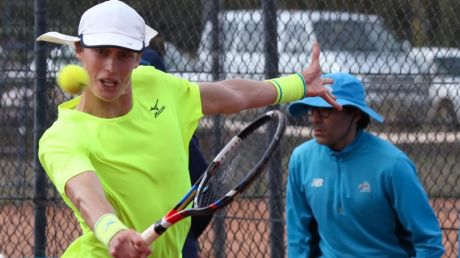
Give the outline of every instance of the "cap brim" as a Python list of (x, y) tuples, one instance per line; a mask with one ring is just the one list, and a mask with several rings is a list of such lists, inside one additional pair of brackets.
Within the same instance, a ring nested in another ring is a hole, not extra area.
[[(44, 41), (52, 43), (68, 45), (72, 47), (73, 48), (75, 48), (75, 43), (80, 41), (80, 38), (78, 37), (66, 35), (58, 32), (52, 31), (54, 32), (48, 32), (44, 34), (43, 34), (37, 38), (37, 41)], [(158, 32), (149, 26), (145, 24), (145, 35), (144, 46), (148, 46), (150, 42), (150, 40), (154, 38), (158, 33)], [(112, 41), (111, 43), (107, 45), (114, 45)], [(86, 40), (86, 36), (85, 39), (85, 43), (87, 43)], [(141, 51), (139, 50), (134, 50), (137, 51)]]
[(80, 38), (63, 34), (56, 32), (52, 31), (54, 32), (48, 32), (44, 34), (43, 34), (37, 38), (37, 41), (44, 41), (58, 44), (62, 44), (72, 46), (70, 47), (75, 48), (75, 42), (79, 42)]
[[(333, 108), (333, 106), (328, 103), (320, 97), (308, 97), (310, 98), (305, 98), (301, 100), (291, 103), (288, 108), (289, 112), (292, 116), (298, 116), (307, 112), (308, 107), (329, 108)], [(379, 114), (367, 106), (362, 106), (350, 101), (341, 99), (337, 99), (336, 102), (343, 106), (353, 106), (359, 109), (363, 112), (367, 114), (374, 120), (380, 123), (384, 123), (384, 117)]]
[(145, 40), (144, 45), (147, 46), (149, 45), (151, 40), (156, 36), (158, 35), (158, 32), (152, 28), (147, 25), (145, 25)]

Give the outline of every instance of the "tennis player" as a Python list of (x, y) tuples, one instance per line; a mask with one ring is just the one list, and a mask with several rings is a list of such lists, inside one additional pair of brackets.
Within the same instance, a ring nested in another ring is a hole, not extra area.
[(58, 119), (44, 134), (39, 143), (39, 158), (46, 172), (65, 202), (73, 211), (81, 226), (83, 234), (68, 247), (63, 257), (149, 257), (162, 258), (181, 257), (181, 250), (190, 227), (190, 220), (185, 220), (169, 230), (151, 246), (147, 246), (139, 233), (173, 207), (191, 186), (187, 170), (188, 156), (188, 145), (202, 115), (237, 113), (242, 110), (280, 103), (285, 103), (308, 96), (320, 96), (337, 108), (341, 108), (323, 85), (331, 83), (332, 79), (322, 79), (319, 61), (320, 50), (317, 44), (313, 47), (311, 63), (304, 72), (266, 81), (259, 81), (236, 79), (210, 83), (193, 83), (162, 72), (150, 66), (139, 66), (143, 49), (155, 33), (135, 10), (119, 0), (110, 0), (91, 7), (81, 16), (77, 37), (51, 32), (43, 35), (37, 39), (74, 46), (77, 57), (89, 74), (90, 82), (80, 96), (58, 106)]

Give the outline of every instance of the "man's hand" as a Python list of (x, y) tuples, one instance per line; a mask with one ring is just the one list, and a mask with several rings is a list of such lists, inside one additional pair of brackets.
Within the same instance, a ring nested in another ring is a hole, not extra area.
[(129, 229), (127, 230), (123, 230), (119, 232), (110, 240), (109, 247), (109, 252), (112, 257), (119, 258), (144, 258), (148, 257), (151, 253), (149, 246), (145, 242), (139, 233), (133, 230)]
[(303, 76), (307, 84), (307, 92), (306, 96), (311, 97), (318, 96), (322, 98), (337, 109), (342, 111), (342, 106), (335, 101), (335, 97), (331, 93), (331, 92), (324, 87), (324, 85), (333, 83), (333, 80), (329, 78), (321, 78), (321, 69), (319, 61), (320, 51), (319, 43), (315, 42), (312, 47), (311, 62), (309, 66), (302, 72), (302, 76)]

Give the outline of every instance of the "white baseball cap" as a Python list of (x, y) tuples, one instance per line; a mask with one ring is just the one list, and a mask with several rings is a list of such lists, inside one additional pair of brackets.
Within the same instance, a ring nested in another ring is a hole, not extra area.
[(66, 35), (56, 32), (50, 32), (43, 34), (36, 40), (69, 45), (75, 48), (75, 42), (80, 42), (85, 47), (118, 47), (127, 49), (133, 51), (140, 52), (148, 45), (150, 40), (157, 35), (156, 31), (145, 24), (144, 19), (131, 7), (119, 0), (109, 0), (94, 6), (87, 10), (81, 17), (78, 32), (78, 37)]

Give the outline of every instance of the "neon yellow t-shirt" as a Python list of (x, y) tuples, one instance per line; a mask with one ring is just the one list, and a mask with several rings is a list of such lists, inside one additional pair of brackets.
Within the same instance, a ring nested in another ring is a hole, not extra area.
[[(171, 209), (190, 188), (190, 178), (188, 172), (188, 145), (202, 115), (199, 89), (198, 85), (175, 77), (146, 66), (140, 66), (132, 72), (133, 106), (129, 113), (123, 116), (110, 119), (100, 118), (74, 109), (79, 102), (79, 97), (59, 105), (58, 119), (45, 133), (39, 143), (39, 157), (44, 169), (66, 203), (72, 209), (80, 224), (83, 234), (66, 251), (63, 257), (109, 257), (107, 248), (97, 240), (92, 231), (84, 221), (81, 215), (65, 195), (64, 188), (69, 179), (85, 171), (95, 171), (103, 186), (107, 198), (115, 209), (120, 220), (129, 227), (141, 232)], [(154, 243), (152, 257), (159, 258), (181, 257), (181, 250), (190, 225), (190, 220), (184, 220), (169, 229)]]

